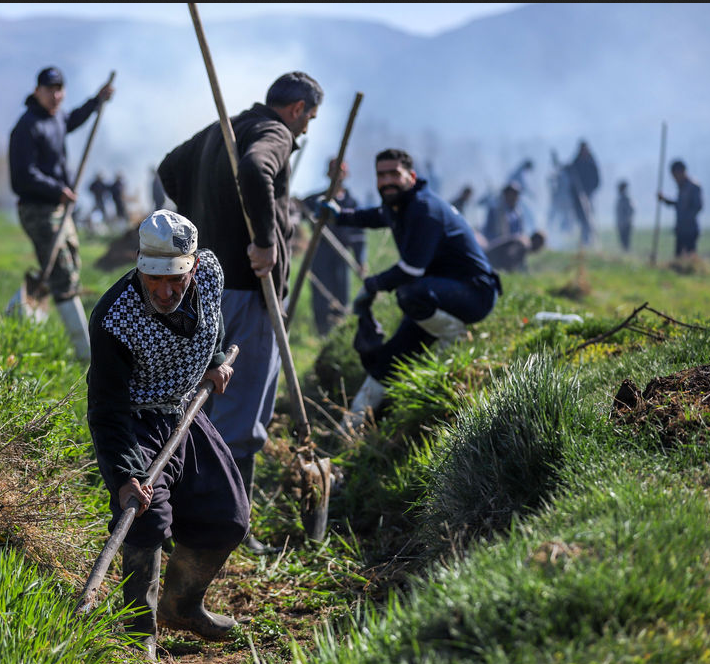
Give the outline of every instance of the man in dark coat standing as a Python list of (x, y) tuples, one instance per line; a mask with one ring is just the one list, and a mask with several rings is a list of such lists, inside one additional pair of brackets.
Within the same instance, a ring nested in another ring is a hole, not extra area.
[(667, 198), (660, 192), (658, 192), (658, 199), (666, 204), (675, 208), (676, 212), (676, 222), (674, 230), (676, 239), (675, 250), (675, 256), (680, 257), (684, 255), (692, 256), (696, 254), (699, 231), (697, 216), (702, 208), (702, 190), (698, 183), (688, 176), (685, 163), (677, 159), (670, 166), (671, 173), (678, 187), (678, 194), (675, 200)]
[(573, 207), (580, 226), (582, 245), (587, 245), (591, 243), (594, 231), (593, 206), (593, 195), (600, 185), (600, 179), (599, 170), (595, 159), (586, 141), (580, 141), (577, 154), (567, 168), (570, 184)]
[[(12, 189), (18, 196), (18, 214), (21, 225), (33, 244), (42, 273), (47, 266), (66, 206), (76, 201), (77, 193), (73, 190), (67, 163), (66, 134), (73, 131), (85, 123), (102, 102), (111, 98), (114, 88), (109, 84), (104, 85), (95, 96), (67, 114), (61, 107), (65, 96), (64, 76), (57, 67), (48, 67), (38, 73), (36, 90), (25, 100), (27, 108), (11, 132), (9, 146), (9, 164)], [(48, 280), (51, 294), (79, 358), (88, 360), (90, 356), (87, 319), (80, 297), (80, 273), (79, 240), (73, 220), (69, 218), (65, 223), (64, 237)]]
[[(212, 124), (169, 153), (159, 166), (158, 171), (167, 195), (175, 202), (178, 212), (192, 220), (199, 229), (201, 244), (215, 253), (224, 269), (225, 282), (222, 304), (227, 345), (237, 343), (241, 350), (233, 368), (240, 379), (230, 383), (224, 395), (212, 396), (206, 407), (212, 421), (229, 447), (238, 465), (251, 501), (253, 491), (254, 457), (267, 441), (267, 427), (272, 417), (281, 362), (274, 332), (264, 300), (260, 279), (271, 273), (278, 299), (282, 303), (287, 294), (290, 260), (289, 241), (294, 231), (289, 216), (289, 158), (297, 146), (295, 139), (306, 132), (323, 99), (323, 91), (315, 80), (303, 72), (291, 72), (278, 78), (268, 90), (264, 104), (258, 103), (231, 119), (237, 145), (240, 200), (219, 122)], [(265, 548), (251, 535), (246, 545), (256, 552), (264, 552)], [(244, 213), (249, 216), (254, 232), (253, 242), (250, 237)]]

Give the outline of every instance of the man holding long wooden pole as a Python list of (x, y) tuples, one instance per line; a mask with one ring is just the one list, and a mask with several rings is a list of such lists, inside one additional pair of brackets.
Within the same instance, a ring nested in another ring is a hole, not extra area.
[[(189, 220), (172, 211), (160, 210), (147, 217), (139, 227), (139, 251), (136, 267), (112, 286), (97, 303), (90, 318), (91, 362), (88, 374), (88, 419), (100, 472), (109, 491), (112, 516), (109, 528), (113, 533), (135, 498), (139, 508), (123, 542), (124, 601), (136, 608), (147, 607), (148, 611), (130, 618), (130, 630), (137, 633), (149, 659), (155, 659), (157, 623), (171, 629), (188, 630), (206, 640), (229, 640), (236, 623), (232, 618), (207, 611), (202, 603), (206, 590), (235, 547), (243, 541), (249, 526), (248, 500), (237, 465), (224, 442), (202, 409), (197, 413), (162, 471), (151, 481), (153, 461), (162, 453), (183, 419), (187, 402), (202, 379), (212, 380), (216, 393), (222, 393), (234, 374), (222, 351), (223, 326), (221, 320), (222, 268), (211, 250), (198, 250), (198, 231)], [(162, 543), (171, 536), (177, 542), (166, 566), (163, 593), (158, 603)]]
[[(192, 220), (200, 230), (201, 245), (213, 250), (225, 270), (225, 287), (222, 302), (227, 344), (236, 342), (241, 350), (234, 367), (241, 379), (231, 383), (225, 394), (210, 400), (208, 410), (211, 419), (229, 446), (242, 474), (250, 499), (253, 493), (254, 457), (267, 440), (267, 427), (273, 415), (281, 360), (276, 337), (259, 280), (271, 274), (280, 306), (287, 294), (290, 259), (288, 244), (293, 232), (289, 214), (289, 158), (297, 146), (295, 139), (306, 132), (323, 99), (323, 90), (313, 78), (302, 72), (291, 72), (278, 78), (269, 89), (264, 103), (256, 103), (249, 109), (230, 119), (238, 150), (238, 192), (219, 122), (212, 124), (169, 153), (157, 169), (167, 194), (176, 204), (179, 212)], [(264, 546), (251, 536), (246, 544), (255, 552), (264, 552)], [(252, 242), (247, 220), (251, 222), (254, 234)]]

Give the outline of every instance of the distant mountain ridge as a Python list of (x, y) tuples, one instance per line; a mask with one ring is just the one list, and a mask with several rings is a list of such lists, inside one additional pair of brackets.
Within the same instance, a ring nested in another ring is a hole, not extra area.
[[(232, 114), (262, 99), (270, 83), (283, 72), (302, 68), (318, 79), (327, 94), (317, 120), (312, 123), (293, 184), (294, 193), (301, 196), (325, 185), (325, 161), (336, 152), (355, 92), (365, 93), (346, 156), (351, 166), (350, 186), (361, 199), (374, 200), (373, 156), (380, 148), (397, 145), (410, 150), (426, 176), (425, 162), (431, 162), (443, 182), (441, 192), (450, 198), (468, 181), (480, 196), (487, 187), (497, 188), (521, 159), (531, 156), (537, 164), (531, 181), (537, 197), (532, 203), (542, 221), (547, 201), (546, 180), (553, 148), (564, 162), (571, 158), (579, 138), (587, 138), (600, 164), (603, 184), (596, 202), (600, 218), (610, 215), (617, 178), (627, 178), (639, 211), (639, 224), (648, 223), (653, 211), (661, 121), (669, 122), (668, 158), (683, 156), (695, 177), (710, 186), (709, 132), (710, 87), (704, 84), (710, 53), (710, 4), (545, 3), (524, 6), (503, 14), (481, 18), (435, 37), (414, 36), (371, 22), (281, 16), (204, 24), (227, 107)], [(42, 19), (0, 22), (0, 72), (4, 93), (0, 98), (0, 155), (6, 151), (6, 142), (39, 69), (52, 62), (64, 70), (67, 80), (67, 109), (94, 94), (111, 69), (117, 69), (116, 95), (107, 108), (88, 170), (123, 170), (131, 188), (147, 194), (148, 167), (160, 161), (166, 152), (217, 117), (193, 28), (132, 21)], [(77, 160), (85, 137), (81, 129), (69, 144), (70, 158)], [(0, 184), (0, 204), (13, 204), (5, 176)]]

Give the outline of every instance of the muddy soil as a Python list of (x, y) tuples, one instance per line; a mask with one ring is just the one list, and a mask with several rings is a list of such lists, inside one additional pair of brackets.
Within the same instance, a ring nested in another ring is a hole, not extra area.
[(613, 400), (613, 416), (619, 423), (631, 426), (639, 431), (651, 428), (657, 435), (662, 446), (670, 448), (689, 443), (700, 444), (707, 444), (710, 439), (710, 365), (704, 365), (683, 370), (667, 376), (653, 378), (642, 392), (631, 380), (624, 380)]

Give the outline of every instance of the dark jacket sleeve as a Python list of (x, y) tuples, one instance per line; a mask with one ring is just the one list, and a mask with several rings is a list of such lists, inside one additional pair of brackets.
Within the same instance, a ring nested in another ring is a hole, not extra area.
[(383, 208), (371, 208), (359, 209), (345, 208), (338, 216), (336, 222), (337, 226), (348, 226), (364, 228), (384, 228), (389, 226), (388, 218)]
[(97, 108), (99, 104), (99, 99), (98, 96), (86, 101), (82, 106), (75, 109), (70, 112), (67, 118), (66, 124), (67, 132), (72, 132), (86, 121)]
[(57, 203), (59, 203), (64, 184), (55, 178), (43, 172), (39, 167), (39, 154), (32, 123), (25, 116), (16, 126), (11, 133), (9, 147), (9, 161), (12, 190), (20, 196), (36, 197)]
[(223, 316), (220, 310), (219, 319), (219, 323), (217, 339), (216, 338), (214, 354), (211, 361), (207, 369), (213, 369), (223, 364), (226, 358), (226, 349), (224, 349), (224, 341), (225, 333)]
[(142, 483), (148, 476), (143, 457), (132, 428), (129, 389), (128, 385), (132, 370), (132, 355), (127, 347), (102, 328), (98, 316), (92, 315), (90, 323), (91, 353), (91, 362), (87, 376), (88, 390), (88, 421), (99, 466), (109, 489), (116, 491), (133, 476)]
[(399, 262), (387, 270), (374, 276), (368, 286), (368, 290), (393, 290), (424, 275), (435, 255), (443, 236), (443, 224), (432, 216), (426, 203), (417, 201), (413, 201), (406, 209), (403, 220), (399, 224), (400, 230), (397, 234), (397, 244), (400, 256)]
[(238, 182), (245, 210), (252, 224), (255, 244), (263, 249), (277, 244), (274, 179), (287, 164), (293, 148), (293, 136), (285, 125), (272, 121), (259, 124), (257, 137), (240, 157), (238, 165)]

